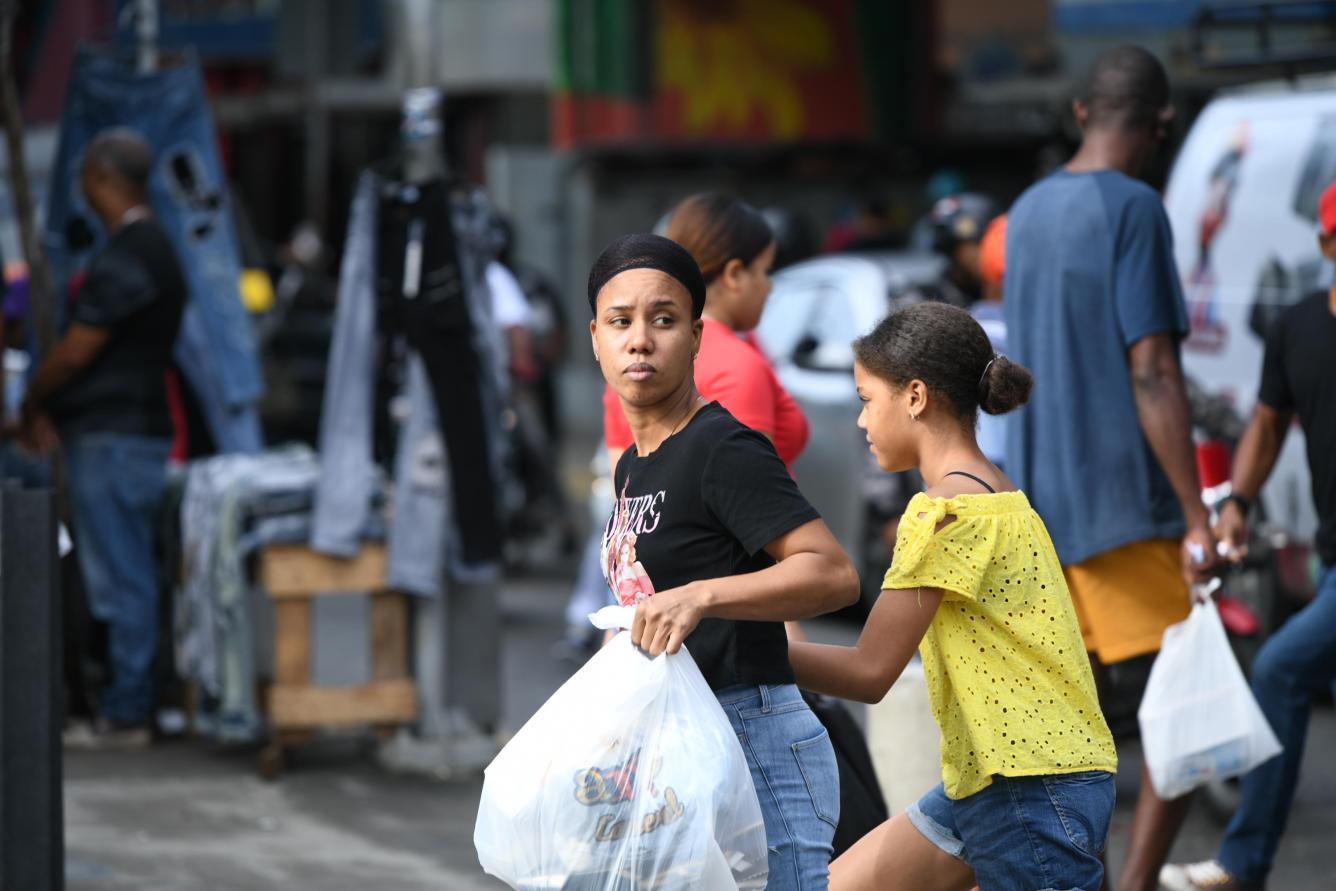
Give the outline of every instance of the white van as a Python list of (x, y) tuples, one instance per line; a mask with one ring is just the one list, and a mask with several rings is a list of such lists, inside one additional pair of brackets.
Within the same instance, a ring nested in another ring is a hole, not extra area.
[[(1211, 101), (1197, 118), (1173, 166), (1166, 194), (1166, 208), (1174, 232), (1176, 256), (1193, 329), (1183, 351), (1186, 374), (1206, 390), (1227, 397), (1244, 419), (1251, 415), (1260, 378), (1265, 331), (1283, 310), (1331, 280), (1331, 270), (1317, 249), (1317, 198), (1336, 177), (1336, 78), (1327, 77), (1294, 84), (1264, 85), (1227, 93)], [(1262, 496), (1271, 524), (1294, 540), (1311, 543), (1316, 524), (1302, 436), (1296, 428), (1289, 437)]]

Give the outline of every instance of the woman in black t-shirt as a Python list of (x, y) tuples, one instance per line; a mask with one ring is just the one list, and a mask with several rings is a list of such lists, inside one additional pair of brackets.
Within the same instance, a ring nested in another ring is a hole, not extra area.
[(693, 386), (693, 359), (700, 346), (705, 287), (693, 257), (674, 242), (654, 235), (630, 235), (610, 244), (591, 270), (588, 293), (594, 315), (590, 328), (595, 357), (620, 402), (636, 441), (619, 461), (614, 477), (619, 499), (604, 536), (603, 561), (608, 583), (626, 602), (640, 600), (631, 632), (633, 642), (652, 657), (675, 652), (685, 643), (742, 741), (765, 818), (770, 857), (769, 889), (824, 889), (839, 806), (837, 767), (827, 733), (799, 696), (788, 659), (783, 621), (818, 615), (853, 603), (859, 584), (851, 562), (790, 477), (768, 439), (736, 422), (718, 403), (705, 404)]

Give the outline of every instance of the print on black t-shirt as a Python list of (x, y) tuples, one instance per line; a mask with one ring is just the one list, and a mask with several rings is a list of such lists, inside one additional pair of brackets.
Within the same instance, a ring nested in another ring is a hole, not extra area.
[[(794, 529), (819, 517), (798, 489), (767, 438), (741, 425), (717, 403), (710, 403), (646, 458), (629, 448), (617, 466), (614, 483), (620, 495), (603, 533), (602, 564), (606, 581), (621, 602), (630, 602), (691, 583), (762, 570), (774, 564), (764, 547)], [(713, 690), (739, 684), (781, 684), (793, 682), (783, 623), (705, 619), (684, 643)]]
[(605, 530), (601, 552), (604, 576), (619, 604), (623, 606), (635, 605), (653, 595), (655, 590), (646, 570), (638, 558), (636, 544), (640, 536), (652, 533), (658, 528), (661, 518), (660, 508), (666, 494), (662, 491), (627, 499), (625, 482), (618, 502)]

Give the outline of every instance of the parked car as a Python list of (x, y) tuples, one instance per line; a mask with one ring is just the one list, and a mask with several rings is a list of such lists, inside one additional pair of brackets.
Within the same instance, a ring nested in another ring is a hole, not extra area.
[(870, 331), (908, 291), (937, 278), (943, 267), (942, 259), (934, 254), (881, 252), (818, 257), (783, 269), (774, 275), (774, 288), (756, 332), (757, 341), (774, 366), (780, 380), (806, 413), (813, 435), (793, 469), (800, 486), (863, 572), (866, 604), (876, 593), (887, 562), (881, 528), (886, 517), (897, 514), (914, 490), (914, 481), (882, 474), (870, 457), (863, 432), (855, 426), (860, 409), (853, 381), (853, 339)]

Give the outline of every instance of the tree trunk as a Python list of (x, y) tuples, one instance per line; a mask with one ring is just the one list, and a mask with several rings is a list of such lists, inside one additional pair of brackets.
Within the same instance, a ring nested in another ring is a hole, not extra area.
[(45, 352), (55, 341), (54, 284), (51, 271), (46, 261), (40, 234), (37, 227), (24, 150), (24, 128), (14, 72), (12, 31), (18, 5), (17, 0), (0, 0), (0, 105), (9, 159), (9, 170), (16, 215), (24, 254), (29, 273), (30, 303), (30, 317), (36, 336), (39, 352)]
[[(0, 106), (9, 158), (9, 168), (14, 205), (29, 276), (29, 319), (36, 337), (38, 357), (45, 355), (54, 344), (56, 335), (55, 325), (56, 297), (52, 273), (47, 263), (36, 221), (24, 150), (24, 128), (14, 72), (12, 27), (18, 10), (18, 0), (0, 0)], [(65, 518), (69, 515), (62, 464), (58, 445), (56, 452), (50, 456), (51, 482), (60, 514)], [(6, 425), (3, 380), (3, 364), (0, 362), (0, 429)], [(0, 356), (3, 356), (4, 344), (0, 342)]]

